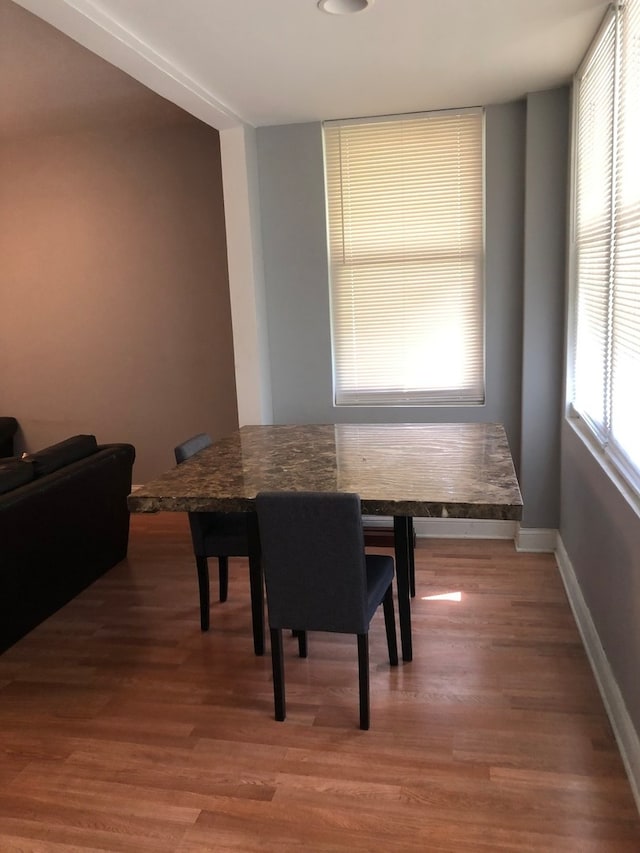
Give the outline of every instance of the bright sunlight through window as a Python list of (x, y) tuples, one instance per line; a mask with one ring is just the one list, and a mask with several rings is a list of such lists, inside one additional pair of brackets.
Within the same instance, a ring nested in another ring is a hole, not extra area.
[(628, 0), (610, 11), (576, 78), (574, 154), (573, 264), (574, 276), (572, 296), (572, 414), (580, 419), (615, 466), (640, 494), (640, 396), (637, 389), (640, 372), (640, 170), (637, 165), (640, 139), (640, 0)]
[(463, 110), (375, 119), (326, 122), (324, 128), (334, 380), (335, 405), (475, 405), (484, 403), (484, 115), (482, 110)]

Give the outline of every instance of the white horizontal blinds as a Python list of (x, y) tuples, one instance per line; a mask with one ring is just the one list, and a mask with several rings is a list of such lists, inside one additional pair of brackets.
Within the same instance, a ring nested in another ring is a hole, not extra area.
[(325, 124), (325, 143), (335, 394), (336, 404), (361, 405), (390, 405), (480, 403), (484, 401), (483, 226), (483, 113), (475, 110), (359, 122), (332, 122)]
[(609, 358), (612, 198), (615, 64), (615, 17), (611, 15), (602, 33), (602, 37), (578, 79), (577, 116), (575, 251), (577, 287), (577, 302), (575, 344), (574, 406), (589, 421), (602, 439), (606, 435), (608, 414), (607, 393)]
[(574, 358), (574, 406), (595, 431), (606, 451), (640, 492), (640, 220), (640, 170), (637, 163), (640, 150), (640, 0), (627, 0), (613, 9), (578, 80), (576, 123), (576, 310), (577, 322)]
[(614, 285), (612, 319), (611, 410), (611, 439), (617, 451), (640, 471), (640, 2), (630, 2), (623, 7), (620, 20), (620, 60), (618, 121), (615, 153), (616, 165), (613, 268)]

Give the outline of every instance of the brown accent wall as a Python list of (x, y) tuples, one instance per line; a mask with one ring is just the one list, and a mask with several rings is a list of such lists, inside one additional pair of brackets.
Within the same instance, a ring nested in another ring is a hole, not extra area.
[[(138, 449), (133, 481), (141, 483), (173, 464), (172, 446), (201, 429), (218, 436), (238, 426), (218, 132), (174, 108), (176, 117), (142, 121), (136, 118), (110, 120), (106, 105), (99, 122), (84, 128), (72, 116), (68, 128), (41, 131), (36, 127), (0, 142), (0, 414), (16, 416), (21, 426), (17, 449), (36, 449), (79, 432), (95, 433), (100, 442), (129, 441)], [(83, 50), (87, 64), (103, 61)]]

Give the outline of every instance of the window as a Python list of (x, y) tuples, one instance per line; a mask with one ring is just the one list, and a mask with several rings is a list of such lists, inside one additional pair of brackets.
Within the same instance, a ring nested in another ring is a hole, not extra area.
[(572, 411), (583, 420), (601, 447), (637, 489), (640, 484), (640, 272), (640, 173), (637, 162), (640, 140), (640, 0), (629, 0), (609, 13), (575, 80), (573, 255), (574, 282), (572, 304), (574, 324), (571, 381)]
[(484, 116), (482, 110), (466, 110), (376, 119), (328, 122), (324, 126), (335, 404), (340, 405), (422, 405), (483, 404), (484, 396)]

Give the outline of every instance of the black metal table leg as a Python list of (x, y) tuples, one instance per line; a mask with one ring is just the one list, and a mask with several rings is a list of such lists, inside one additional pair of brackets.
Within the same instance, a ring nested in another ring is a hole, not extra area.
[(415, 531), (412, 517), (409, 517), (408, 521), (409, 527), (409, 567), (410, 589), (410, 594), (411, 598), (414, 598), (416, 594), (415, 579)]
[(412, 661), (412, 656), (411, 618), (410, 601), (410, 579), (412, 543), (411, 539), (412, 519), (408, 516), (394, 516), (394, 542), (400, 630), (401, 637), (402, 655), (404, 661)]
[(260, 656), (264, 654), (264, 600), (260, 541), (257, 514), (250, 511), (247, 516), (249, 547), (249, 569), (254, 649), (256, 655)]

